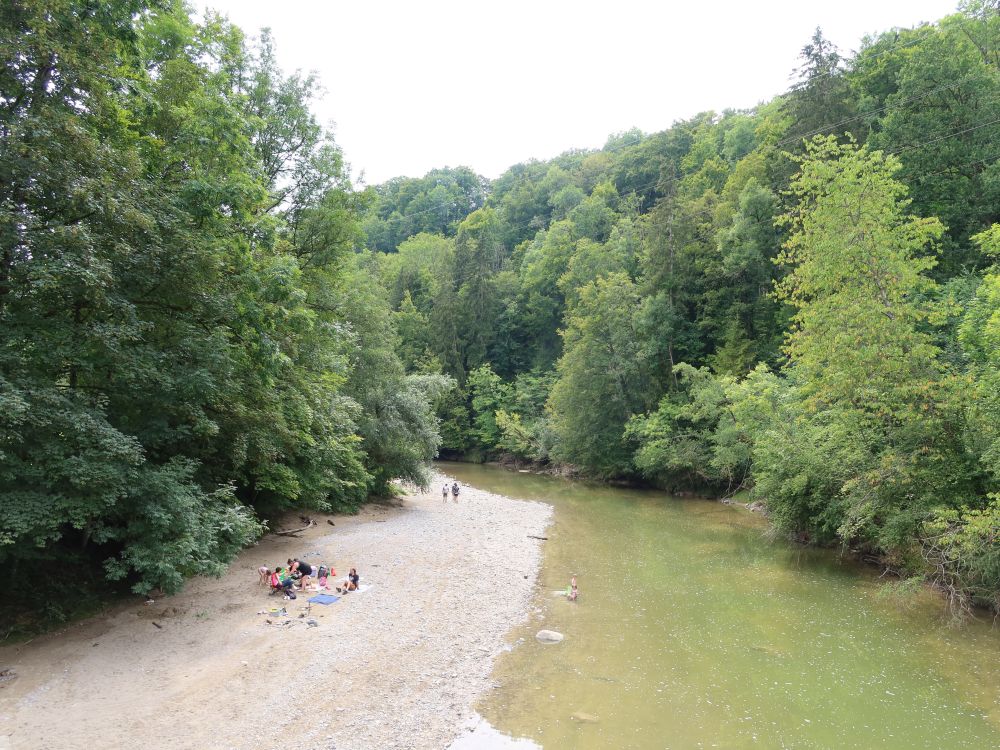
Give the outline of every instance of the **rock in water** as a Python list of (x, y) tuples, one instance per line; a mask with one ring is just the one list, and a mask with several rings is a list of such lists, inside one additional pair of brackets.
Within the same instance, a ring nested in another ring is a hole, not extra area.
[(582, 723), (598, 723), (598, 717), (592, 714), (580, 711), (581, 712), (576, 712), (571, 715), (572, 720)]
[(555, 631), (547, 630), (540, 630), (536, 635), (536, 639), (543, 643), (556, 643), (561, 642), (564, 638), (563, 634)]

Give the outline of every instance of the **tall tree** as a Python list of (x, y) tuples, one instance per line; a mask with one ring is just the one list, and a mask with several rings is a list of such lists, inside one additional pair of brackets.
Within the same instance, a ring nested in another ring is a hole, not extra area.
[(557, 458), (583, 467), (597, 475), (606, 477), (629, 473), (632, 454), (623, 438), (626, 423), (633, 414), (639, 413), (649, 406), (650, 378), (634, 321), (639, 297), (637, 288), (625, 274), (615, 273), (599, 279), (581, 290), (579, 302), (568, 317), (564, 334), (564, 352), (558, 364), (558, 380), (552, 390), (548, 404), (557, 441)]
[[(203, 483), (198, 475), (197, 451), (175, 449), (185, 438), (197, 444), (217, 428), (203, 407), (217, 395), (212, 375), (225, 359), (225, 331), (205, 330), (217, 310), (211, 287), (220, 281), (221, 256), (189, 231), (198, 220), (211, 225), (210, 199), (163, 176), (165, 161), (146, 161), (157, 148), (156, 135), (133, 129), (151, 110), (160, 111), (166, 92), (199, 90), (198, 72), (182, 61), (148, 87), (135, 19), (150, 8), (141, 2), (104, 5), (67, 0), (59, 3), (15, 3), (0, 14), (5, 51), (0, 112), (0, 172), (4, 174), (0, 215), (0, 371), (5, 408), (0, 409), (0, 493), (6, 498), (0, 509), (0, 554), (15, 577), (23, 560), (38, 566), (64, 559), (101, 561), (109, 578), (128, 578), (140, 592), (155, 586), (176, 590), (184, 576), (198, 570), (217, 570), (261, 529), (235, 499), (228, 483)], [(155, 102), (140, 113), (139, 101)], [(201, 165), (192, 151), (193, 170)]]
[(911, 185), (910, 193), (916, 211), (941, 218), (947, 229), (940, 267), (934, 273), (939, 279), (955, 275), (964, 267), (972, 270), (986, 264), (968, 238), (1000, 219), (1000, 156), (995, 145), (1000, 141), (1000, 65), (990, 50), (1000, 46), (1000, 19), (995, 8), (982, 19), (959, 14), (943, 20), (940, 26), (903, 52), (895, 53), (901, 58), (895, 77), (895, 90), (885, 98), (885, 111), (871, 140), (875, 146), (897, 153), (903, 165), (898, 177)]
[(821, 29), (817, 27), (811, 39), (802, 49), (800, 56), (803, 63), (796, 71), (798, 79), (791, 87), (786, 104), (792, 123), (788, 136), (797, 140), (819, 134), (841, 137), (846, 133), (853, 132), (854, 123), (851, 119), (855, 111), (854, 102), (845, 73), (845, 61), (836, 46), (829, 40), (825, 38)]
[(786, 351), (807, 406), (831, 427), (827, 447), (844, 484), (829, 502), (840, 507), (839, 535), (846, 540), (864, 539), (885, 549), (901, 548), (931, 507), (954, 500), (957, 488), (971, 489), (963, 475), (964, 453), (954, 438), (955, 416), (932, 338), (925, 328), (938, 314), (928, 297), (935, 285), (925, 274), (936, 262), (927, 250), (944, 232), (940, 221), (907, 215), (906, 188), (893, 177), (900, 171), (899, 159), (850, 144), (841, 145), (831, 136), (812, 140), (792, 189), (799, 206), (784, 219), (792, 231), (779, 260), (791, 269), (778, 286), (779, 295), (797, 308)]
[(501, 267), (506, 255), (502, 240), (499, 218), (494, 210), (488, 208), (472, 213), (460, 226), (455, 241), (454, 261), (458, 320), (460, 324), (461, 367), (467, 372), (485, 363), (493, 336), (493, 322), (499, 310), (499, 301), (496, 293), (495, 278)]

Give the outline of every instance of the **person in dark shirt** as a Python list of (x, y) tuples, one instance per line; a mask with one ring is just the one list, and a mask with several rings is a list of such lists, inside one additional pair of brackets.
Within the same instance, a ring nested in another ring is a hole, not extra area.
[(313, 573), (313, 568), (309, 563), (296, 559), (291, 562), (291, 568), (293, 572), (298, 574), (299, 580), (299, 585), (300, 589), (305, 590)]
[(350, 591), (356, 591), (358, 588), (360, 578), (355, 568), (351, 568), (347, 578), (336, 590), (340, 593), (346, 593)]

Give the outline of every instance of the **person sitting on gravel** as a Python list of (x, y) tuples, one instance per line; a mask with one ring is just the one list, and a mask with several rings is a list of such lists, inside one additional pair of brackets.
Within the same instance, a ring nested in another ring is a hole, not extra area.
[(347, 578), (341, 585), (336, 588), (338, 593), (346, 593), (350, 591), (356, 591), (358, 588), (360, 578), (355, 568), (351, 568)]
[(326, 565), (322, 564), (318, 566), (317, 573), (317, 581), (319, 589), (324, 590), (328, 589), (328, 577), (337, 573)]
[(284, 592), (286, 595), (293, 585), (293, 580), (283, 566), (277, 566), (270, 576), (270, 586), (273, 592)]

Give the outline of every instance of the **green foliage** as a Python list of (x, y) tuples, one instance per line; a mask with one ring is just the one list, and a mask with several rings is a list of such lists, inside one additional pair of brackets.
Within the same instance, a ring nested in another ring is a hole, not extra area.
[(256, 514), (291, 508), (353, 508), (396, 475), (418, 480), (440, 441), (431, 407), (450, 382), (441, 376), (404, 374), (385, 297), (347, 264), (361, 236), (358, 220), (367, 196), (353, 192), (339, 151), (308, 109), (318, 89), (314, 78), (281, 74), (269, 35), (250, 46), (240, 31), (211, 12), (197, 25), (180, 3), (92, 3), (63, 0), (53, 3), (19, 2), (0, 12), (0, 174), (0, 516), (0, 561), (10, 573), (1, 591), (16, 608), (38, 607), (32, 591), (10, 591), (28, 565), (36, 572), (73, 568), (82, 588), (103, 594), (123, 581), (135, 592), (176, 591), (190, 574), (216, 574), (264, 529)]
[(749, 472), (749, 444), (733, 415), (728, 392), (735, 385), (732, 378), (715, 378), (707, 368), (698, 369), (683, 363), (673, 368), (680, 388), (665, 395), (654, 413), (633, 417), (628, 426), (627, 435), (639, 445), (634, 456), (635, 465), (643, 475), (668, 488), (704, 487), (732, 491), (740, 489)]
[(470, 373), (467, 384), (471, 397), (472, 411), (476, 437), (481, 444), (488, 447), (499, 446), (502, 432), (497, 420), (497, 413), (507, 408), (512, 400), (512, 388), (493, 372), (492, 368), (488, 364), (480, 367)]
[(953, 438), (957, 415), (948, 400), (948, 383), (942, 378), (937, 349), (923, 326), (936, 319), (937, 312), (928, 298), (934, 285), (924, 274), (934, 265), (934, 258), (921, 252), (943, 232), (939, 221), (906, 216), (905, 187), (893, 177), (900, 167), (897, 159), (827, 138), (813, 140), (792, 187), (799, 206), (783, 220), (793, 229), (779, 260), (792, 268), (778, 286), (778, 293), (797, 308), (787, 349), (805, 406), (808, 442), (840, 468), (839, 487), (820, 514), (824, 534), (835, 524), (838, 536), (848, 542), (864, 541), (884, 550), (902, 550), (932, 506), (956, 501), (956, 495), (969, 488), (963, 478), (964, 450)]
[(1000, 17), (992, 5), (975, 1), (941, 22), (867, 38), (856, 56), (843, 56), (818, 29), (804, 47), (795, 82), (787, 93), (748, 111), (703, 112), (652, 135), (633, 130), (611, 136), (600, 151), (568, 151), (553, 160), (518, 163), (486, 187), (486, 205), (436, 239), (456, 246), (435, 266), (389, 257), (381, 267), (397, 313), (408, 371), (440, 368), (465, 386), (438, 402), (446, 449), (452, 455), (513, 455), (527, 460), (565, 462), (598, 477), (642, 476), (664, 486), (719, 492), (748, 488), (767, 505), (775, 527), (803, 539), (867, 550), (914, 576), (928, 574), (924, 524), (949, 513), (980, 512), (1000, 489), (1000, 367), (996, 314), (1000, 301), (995, 268), (982, 273), (996, 244), (997, 166)]
[[(994, 7), (981, 13), (970, 6), (966, 13), (944, 18), (932, 34), (924, 31), (918, 44), (902, 44), (894, 38), (891, 43), (899, 50), (872, 48), (870, 54), (888, 57), (873, 64), (892, 67), (894, 73), (886, 91), (875, 94), (886, 111), (870, 141), (874, 146), (899, 152), (902, 164), (899, 176), (909, 184), (914, 208), (922, 215), (939, 217), (947, 228), (939, 276), (957, 274), (963, 267), (980, 268), (983, 261), (967, 238), (997, 220), (996, 207), (1000, 198), (1000, 175), (996, 145), (1000, 138), (1000, 65), (995, 52), (1000, 42), (1000, 16)], [(861, 64), (867, 65), (866, 52), (860, 55)]]
[(486, 208), (472, 213), (461, 223), (455, 241), (454, 260), (445, 281), (440, 287), (431, 315), (432, 327), (434, 331), (434, 352), (450, 374), (463, 383), (467, 373), (487, 361), (489, 352), (494, 340), (493, 322), (501, 308), (496, 283), (496, 276), (504, 261), (504, 248), (501, 241), (499, 220), (494, 210)]
[(840, 137), (845, 132), (852, 132), (854, 123), (851, 119), (855, 108), (855, 102), (851, 94), (849, 82), (844, 74), (844, 60), (835, 46), (824, 37), (821, 29), (817, 28), (809, 43), (802, 48), (800, 58), (804, 62), (798, 71), (799, 79), (793, 86), (785, 104), (793, 124), (791, 138), (796, 140), (807, 139), (818, 132), (829, 132), (832, 137)]
[(444, 394), (436, 403), (436, 413), (440, 420), (441, 447), (443, 452), (454, 457), (464, 457), (474, 447), (474, 441), (469, 407), (467, 403), (467, 394), (462, 388), (455, 388)]
[(399, 306), (399, 310), (394, 313), (395, 322), (394, 326), (399, 335), (400, 340), (398, 352), (400, 360), (406, 370), (411, 371), (417, 370), (431, 355), (431, 343), (429, 335), (429, 318), (417, 308), (408, 289)]
[(634, 318), (639, 299), (638, 289), (626, 275), (618, 273), (599, 279), (580, 291), (580, 301), (568, 318), (564, 338), (564, 353), (556, 367), (559, 377), (552, 390), (548, 404), (553, 432), (556, 438), (554, 454), (559, 459), (588, 467), (597, 475), (607, 477), (630, 473), (630, 449), (622, 437), (627, 419), (646, 408), (650, 377), (643, 358)]
[(542, 461), (547, 458), (545, 447), (531, 430), (523, 424), (520, 414), (497, 410), (496, 415), (496, 421), (500, 434), (497, 444), (498, 447), (513, 455), (531, 460)]
[(940, 510), (923, 527), (922, 541), (925, 559), (931, 568), (930, 576), (932, 581), (948, 593), (952, 607), (962, 610), (972, 603), (1000, 610), (1000, 496), (993, 495), (990, 504), (981, 510), (968, 508)]
[(404, 297), (408, 292), (414, 305), (424, 314), (429, 312), (436, 297), (443, 291), (443, 287), (450, 282), (453, 269), (453, 242), (441, 236), (421, 233), (409, 238), (399, 246), (397, 253), (381, 256), (379, 265), (383, 282), (390, 290), (390, 303), (394, 309), (399, 309)]
[(197, 574), (220, 575), (227, 569), (229, 561), (251, 540), (257, 538), (264, 530), (249, 508), (238, 503), (231, 487), (224, 487), (207, 494), (193, 480), (195, 464), (177, 458), (164, 465), (143, 471), (128, 490), (128, 511), (123, 519), (112, 514), (89, 531), (97, 545), (121, 541), (121, 552), (105, 562), (108, 577), (111, 581), (135, 577), (139, 579), (132, 587), (133, 592), (145, 594), (154, 586), (168, 593), (178, 592), (186, 578)]
[[(1000, 266), (993, 266), (985, 276), (974, 297), (970, 300), (958, 332), (962, 349), (969, 361), (972, 381), (965, 409), (968, 421), (967, 442), (971, 450), (979, 456), (979, 461), (990, 477), (989, 490), (995, 492), (1000, 491)], [(974, 237), (986, 256), (1000, 259), (1000, 224), (995, 224), (988, 230)]]
[[(848, 424), (831, 422), (829, 412), (812, 415), (806, 410), (803, 397), (793, 380), (781, 377), (760, 364), (741, 381), (733, 384), (728, 389), (735, 421), (746, 433), (750, 447), (754, 497), (766, 502), (769, 516), (777, 529), (822, 543), (834, 542), (844, 514), (839, 491), (845, 480), (848, 464), (843, 462), (851, 457), (844, 452), (853, 446)], [(839, 446), (844, 449), (834, 458), (831, 451)]]
[(75, 565), (88, 587), (176, 588), (194, 572), (216, 572), (263, 528), (255, 517), (293, 508), (353, 508), (398, 476), (422, 483), (426, 462), (437, 454), (567, 462), (597, 477), (643, 476), (662, 485), (728, 492), (745, 486), (765, 501), (777, 528), (814, 541), (864, 547), (909, 573), (927, 575), (962, 601), (995, 602), (995, 496), (1000, 493), (1000, 273), (999, 201), (1000, 18), (991, 3), (970, 2), (941, 22), (866, 38), (858, 55), (846, 59), (816, 30), (790, 92), (750, 111), (702, 112), (657, 134), (633, 130), (610, 137), (604, 147), (516, 165), (492, 182), (460, 167), (355, 191), (338, 147), (310, 113), (320, 85), (312, 76), (282, 74), (269, 34), (254, 43), (216, 13), (196, 24), (181, 3), (30, 1), (0, 11), (0, 517), (0, 560), (10, 568)]
[(738, 208), (730, 226), (718, 234), (719, 256), (714, 270), (718, 283), (706, 291), (706, 319), (718, 327), (716, 350), (707, 359), (718, 373), (745, 374), (758, 362), (775, 362), (780, 345), (779, 334), (785, 327), (783, 312), (771, 294), (776, 272), (773, 260), (779, 250), (780, 240), (775, 224), (777, 200), (771, 191), (759, 185), (755, 178), (750, 177), (739, 195)]
[(533, 351), (530, 360), (536, 367), (548, 368), (552, 366), (560, 353), (561, 343), (557, 332), (565, 311), (565, 301), (559, 289), (559, 280), (566, 271), (576, 248), (575, 226), (571, 221), (563, 220), (552, 224), (547, 231), (540, 232), (523, 250), (520, 263), (521, 323)]
[(364, 225), (369, 248), (391, 253), (408, 238), (421, 232), (453, 236), (465, 217), (484, 206), (489, 190), (488, 181), (464, 166), (453, 169), (440, 169), (432, 171), (422, 178), (395, 178), (374, 189), (375, 197)]
[(367, 264), (368, 258), (361, 256), (341, 279), (342, 288), (335, 298), (341, 309), (339, 318), (348, 326), (355, 342), (350, 355), (350, 375), (344, 391), (361, 407), (356, 431), (363, 441), (365, 470), (370, 478), (367, 484), (359, 481), (359, 500), (371, 493), (384, 495), (392, 493), (389, 484), (395, 478), (402, 478), (425, 486), (427, 479), (426, 464), (437, 455), (440, 438), (431, 405), (456, 384), (452, 379), (439, 374), (406, 374), (398, 354), (398, 337), (383, 289)]
[(17, 386), (0, 376), (0, 492), (5, 500), (0, 506), (0, 560), (10, 560), (22, 545), (43, 547), (73, 533), (87, 532), (125, 499), (143, 461), (141, 447), (136, 440), (111, 427), (100, 404), (92, 404), (64, 389), (52, 387), (42, 390)]
[(893, 411), (913, 401), (937, 375), (936, 349), (920, 327), (937, 313), (925, 297), (934, 290), (933, 282), (923, 274), (936, 264), (933, 256), (924, 252), (944, 231), (938, 220), (906, 216), (905, 186), (893, 178), (901, 166), (896, 158), (849, 145), (840, 146), (833, 137), (817, 138), (808, 145), (807, 157), (791, 189), (799, 207), (782, 219), (793, 230), (778, 261), (792, 270), (777, 286), (778, 295), (797, 308), (786, 351), (801, 374), (808, 392), (820, 403), (848, 402), (868, 412)]

